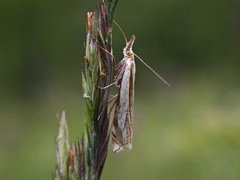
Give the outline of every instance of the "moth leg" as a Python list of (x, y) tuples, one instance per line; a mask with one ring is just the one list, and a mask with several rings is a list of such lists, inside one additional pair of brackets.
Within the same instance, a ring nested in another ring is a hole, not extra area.
[(122, 64), (120, 61), (121, 64), (119, 68), (117, 69), (119, 69), (117, 75), (115, 77), (116, 84), (118, 85), (121, 81), (126, 68), (126, 64), (124, 60), (122, 60)]
[(119, 95), (117, 94), (115, 95), (114, 95), (112, 99), (109, 101), (111, 101), (115, 100), (113, 104), (112, 105), (112, 106), (109, 111), (109, 113), (110, 115), (113, 109), (116, 104), (116, 99), (117, 99)]
[[(118, 97), (118, 94), (115, 95), (107, 102), (110, 103)], [(98, 119), (99, 120), (102, 115), (103, 112), (107, 106), (106, 104), (103, 108), (102, 112), (99, 114)], [(109, 114), (111, 114), (111, 112), (116, 103), (116, 101), (115, 101), (110, 109), (109, 113), (110, 112)]]
[[(118, 100), (117, 98), (119, 97), (119, 94), (117, 94), (113, 97), (117, 99), (115, 100), (110, 108), (109, 112), (109, 116), (110, 116), (115, 106), (116, 109), (116, 105)], [(110, 123), (109, 129), (111, 130), (113, 128), (113, 124), (115, 123), (113, 123), (114, 121), (113, 119)]]
[(106, 89), (114, 85), (117, 85), (115, 86), (119, 87), (119, 82), (121, 82), (122, 77), (124, 73), (125, 68), (122, 68), (120, 72), (119, 70), (119, 72), (115, 78), (114, 82), (109, 85), (104, 87), (98, 86), (99, 89)]
[(113, 95), (109, 101), (109, 103), (110, 103), (118, 97), (118, 94), (114, 95)]
[(104, 87), (98, 86), (99, 89), (106, 89), (114, 85), (116, 85), (116, 81), (115, 81), (109, 85)]
[(115, 78), (114, 82), (109, 85), (104, 87), (98, 86), (99, 89), (106, 89), (112, 86), (113, 85), (117, 85), (115, 86), (119, 87), (119, 83), (120, 83), (122, 78), (125, 71), (126, 64), (125, 66), (124, 62), (123, 60), (123, 64), (122, 64), (119, 72), (118, 73), (115, 77)]

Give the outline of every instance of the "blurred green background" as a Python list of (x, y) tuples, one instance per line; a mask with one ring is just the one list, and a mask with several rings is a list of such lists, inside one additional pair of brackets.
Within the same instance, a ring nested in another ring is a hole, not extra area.
[[(107, 160), (102, 179), (127, 180), (143, 180), (147, 179), (160, 180), (240, 180), (240, 174), (240, 61), (240, 10), (240, 0), (201, 0), (197, 1), (183, 0), (153, 0), (149, 1), (139, 0), (120, 0), (116, 13), (115, 20), (122, 26), (128, 37), (134, 33), (137, 38), (134, 51), (172, 84), (171, 88), (166, 87), (145, 67), (137, 59), (134, 147), (132, 151), (116, 154), (110, 153)], [(94, 9), (98, 0), (51, 0), (0, 0), (0, 179), (11, 180), (34, 180), (51, 179), (55, 165), (55, 139), (58, 128), (57, 114), (65, 109), (67, 113), (71, 139), (73, 141), (80, 136), (83, 129), (83, 103), (81, 85), (82, 58), (84, 54), (85, 26), (86, 12)], [(114, 52), (117, 59), (121, 60), (124, 40), (119, 30), (114, 28)]]

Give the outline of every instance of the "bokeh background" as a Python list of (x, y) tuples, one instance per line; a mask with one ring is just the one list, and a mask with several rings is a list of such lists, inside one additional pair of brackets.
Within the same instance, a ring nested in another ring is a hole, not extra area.
[[(128, 36), (135, 34), (137, 38), (134, 51), (172, 84), (171, 88), (167, 87), (161, 82), (145, 67), (137, 59), (134, 143), (133, 151), (116, 154), (110, 153), (107, 160), (102, 179), (127, 180), (177, 180), (240, 180), (240, 174), (240, 49), (240, 10), (240, 0), (200, 0), (196, 1), (184, 0), (153, 0), (149, 1), (139, 0), (120, 0), (116, 14), (115, 19), (121, 26)], [(55, 139), (58, 129), (57, 114), (66, 109), (71, 138), (72, 142), (81, 135), (83, 128), (84, 111), (81, 87), (82, 58), (84, 54), (85, 26), (86, 12), (94, 9), (98, 0), (34, 0), (0, 0), (0, 179), (11, 180), (34, 180), (51, 179), (55, 165)], [(114, 52), (117, 59), (121, 60), (124, 40), (118, 29), (114, 27)]]

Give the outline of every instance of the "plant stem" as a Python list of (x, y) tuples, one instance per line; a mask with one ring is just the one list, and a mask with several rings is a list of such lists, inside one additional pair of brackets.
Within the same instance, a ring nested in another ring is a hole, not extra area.
[(99, 180), (101, 176), (108, 152), (109, 139), (111, 131), (109, 127), (109, 115), (108, 108), (110, 93), (110, 88), (98, 88), (108, 86), (112, 83), (115, 66), (114, 59), (112, 55), (112, 25), (114, 12), (117, 6), (118, 0), (110, 0), (106, 1), (102, 0), (94, 12), (88, 12), (87, 17), (87, 27), (86, 50), (84, 58), (84, 71), (82, 74), (82, 78), (83, 96), (85, 100), (86, 108), (85, 136), (83, 137), (70, 147), (68, 137), (68, 130), (64, 111), (60, 120), (59, 135), (57, 139), (57, 162), (55, 176), (54, 180)]
[(87, 159), (88, 175), (89, 179), (100, 179), (105, 162), (107, 157), (110, 132), (109, 129), (109, 123), (108, 104), (110, 93), (110, 88), (101, 89), (99, 86), (104, 87), (111, 84), (113, 77), (113, 71), (115, 68), (115, 63), (112, 55), (112, 22), (114, 11), (118, 1), (116, 0), (115, 1), (101, 2), (96, 11), (88, 13), (87, 22), (88, 20), (86, 47), (86, 54), (84, 58), (85, 68), (85, 72), (83, 75), (83, 82), (84, 96), (86, 103), (86, 115), (87, 119), (86, 126), (87, 148)]

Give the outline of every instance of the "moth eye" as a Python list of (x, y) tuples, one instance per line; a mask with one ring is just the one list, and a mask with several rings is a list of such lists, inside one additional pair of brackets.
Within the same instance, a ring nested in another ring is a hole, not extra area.
[(127, 52), (128, 57), (129, 56), (132, 56), (132, 53), (131, 52)]

